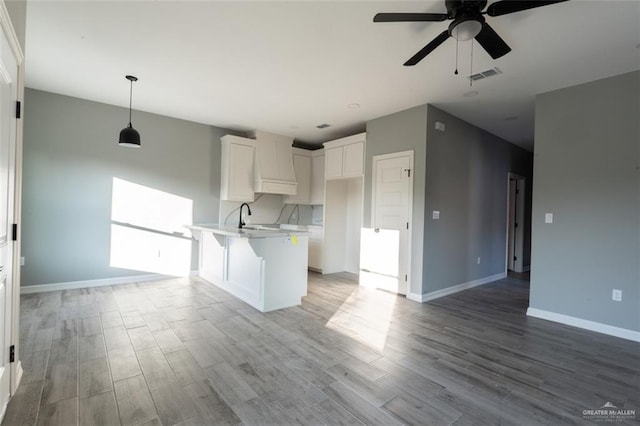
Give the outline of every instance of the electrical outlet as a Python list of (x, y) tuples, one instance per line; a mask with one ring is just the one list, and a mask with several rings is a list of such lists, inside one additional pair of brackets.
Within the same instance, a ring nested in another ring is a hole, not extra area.
[(440, 216), (440, 211), (433, 211), (432, 214), (432, 219), (435, 220), (439, 220)]
[(20, 257), (20, 266), (24, 266), (25, 264), (25, 257)]
[(622, 290), (617, 289), (613, 289), (612, 292), (612, 300), (614, 301), (618, 301), (618, 302), (622, 301)]
[(479, 257), (477, 257), (477, 264), (480, 264), (481, 262), (481, 258)]
[(545, 216), (545, 223), (551, 224), (552, 222), (553, 224), (553, 213), (546, 213)]

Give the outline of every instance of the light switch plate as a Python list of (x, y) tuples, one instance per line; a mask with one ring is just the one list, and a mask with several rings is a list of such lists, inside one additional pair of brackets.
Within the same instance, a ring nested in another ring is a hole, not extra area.
[(546, 213), (545, 216), (545, 223), (553, 223), (553, 213)]
[(617, 289), (613, 289), (612, 292), (612, 300), (614, 301), (618, 301), (618, 302), (622, 301), (622, 290)]
[(438, 220), (440, 217), (440, 211), (433, 211), (432, 214), (432, 219), (434, 220)]

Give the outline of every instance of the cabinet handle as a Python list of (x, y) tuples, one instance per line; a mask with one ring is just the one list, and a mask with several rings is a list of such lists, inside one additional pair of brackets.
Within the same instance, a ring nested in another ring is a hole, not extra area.
[(375, 228), (374, 231), (374, 232), (379, 233), (380, 231), (380, 229), (379, 228)]

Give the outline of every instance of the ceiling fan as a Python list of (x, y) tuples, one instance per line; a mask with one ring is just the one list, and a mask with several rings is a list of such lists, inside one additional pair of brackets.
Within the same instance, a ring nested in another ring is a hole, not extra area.
[(451, 36), (459, 41), (465, 41), (474, 38), (487, 52), (494, 59), (500, 58), (512, 50), (486, 21), (483, 15), (495, 17), (530, 9), (562, 2), (568, 0), (552, 0), (548, 1), (538, 0), (527, 1), (523, 0), (502, 0), (494, 2), (483, 13), (482, 11), (487, 4), (487, 0), (445, 0), (447, 13), (379, 13), (375, 15), (373, 22), (438, 22), (448, 20), (453, 20), (448, 29), (442, 32), (407, 61), (404, 66), (414, 66)]

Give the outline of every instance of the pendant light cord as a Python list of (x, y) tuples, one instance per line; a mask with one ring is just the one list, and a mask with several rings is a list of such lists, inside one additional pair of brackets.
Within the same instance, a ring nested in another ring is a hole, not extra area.
[(134, 81), (130, 80), (130, 106), (129, 123), (129, 127), (132, 127), (131, 121), (132, 117), (132, 86), (133, 82)]
[(472, 87), (473, 81), (473, 79), (471, 78), (473, 75), (473, 45), (474, 47), (473, 38), (471, 41), (471, 55), (470, 74), (470, 87)]

